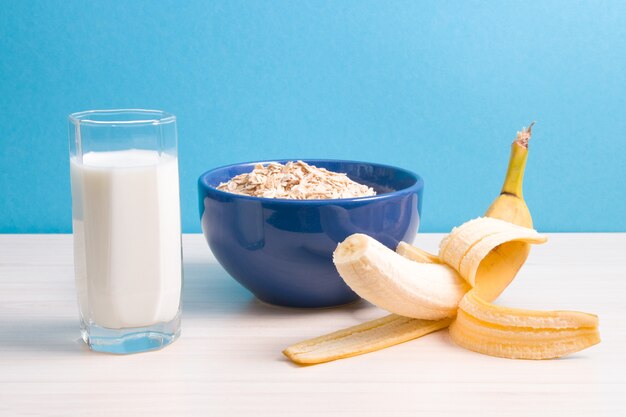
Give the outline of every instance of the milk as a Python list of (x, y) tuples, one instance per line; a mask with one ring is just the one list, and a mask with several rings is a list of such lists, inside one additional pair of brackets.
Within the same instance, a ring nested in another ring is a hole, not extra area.
[(83, 320), (103, 327), (115, 329), (147, 326), (172, 320), (179, 310), (182, 278), (178, 162), (176, 157), (155, 151), (131, 149), (107, 152), (90, 152), (82, 155), (82, 165), (74, 158), (70, 159), (73, 202), (73, 219), (75, 272), (80, 310)]

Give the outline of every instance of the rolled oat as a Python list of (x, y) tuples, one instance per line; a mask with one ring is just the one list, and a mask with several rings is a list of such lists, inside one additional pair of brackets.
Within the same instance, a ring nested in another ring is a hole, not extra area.
[(360, 184), (352, 180), (344, 173), (339, 173), (316, 167), (301, 161), (295, 162), (291, 161), (284, 164), (273, 162), (266, 165), (257, 164), (252, 172), (238, 175), (226, 182), (218, 185), (217, 189), (237, 194), (269, 198), (294, 199), (306, 200), (311, 199), (335, 199), (371, 196), (377, 195), (374, 189), (366, 185)]

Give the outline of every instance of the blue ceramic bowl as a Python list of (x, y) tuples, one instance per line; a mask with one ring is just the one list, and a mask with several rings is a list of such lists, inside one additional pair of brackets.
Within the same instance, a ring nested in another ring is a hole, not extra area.
[(339, 160), (306, 160), (307, 163), (333, 171), (346, 173), (353, 180), (373, 187), (379, 195), (370, 197), (324, 200), (298, 200), (263, 198), (239, 195), (218, 190), (217, 186), (237, 175), (250, 172), (258, 162), (235, 164), (214, 169), (201, 175), (198, 182), (201, 222), (204, 235), (214, 255), (230, 275), (262, 301), (276, 305), (304, 308), (330, 307), (349, 303), (359, 298), (341, 279), (332, 263), (332, 254), (338, 243), (353, 233), (365, 233), (393, 249), (402, 241), (410, 242), (415, 238), (420, 220), (423, 184), (421, 177), (409, 171), (391, 166), (371, 163)]

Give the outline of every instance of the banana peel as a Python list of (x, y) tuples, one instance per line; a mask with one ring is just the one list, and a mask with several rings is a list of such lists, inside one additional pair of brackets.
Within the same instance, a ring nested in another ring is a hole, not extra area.
[(458, 345), (467, 349), (488, 355), (516, 359), (549, 359), (559, 357), (576, 352), (599, 343), (598, 317), (592, 314), (573, 311), (538, 311), (518, 309), (496, 306), (481, 299), (471, 290), (461, 301), (456, 319), (450, 326), (449, 331), (452, 340)]
[(448, 327), (452, 321), (451, 317), (439, 320), (426, 320), (414, 319), (392, 314), (387, 316), (344, 329), (319, 337), (295, 344), (284, 350), (283, 353), (293, 362), (303, 365), (308, 365), (321, 363), (363, 354), (375, 351), (421, 337), (432, 332)]

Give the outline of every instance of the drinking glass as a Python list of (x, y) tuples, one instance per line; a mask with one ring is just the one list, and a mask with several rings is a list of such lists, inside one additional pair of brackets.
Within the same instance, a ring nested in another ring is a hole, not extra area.
[(180, 208), (176, 118), (167, 112), (152, 110), (124, 109), (120, 110), (86, 111), (69, 115), (70, 171), (72, 196), (75, 278), (78, 297), (82, 338), (92, 350), (123, 354), (159, 349), (173, 342), (180, 334), (182, 275)]

